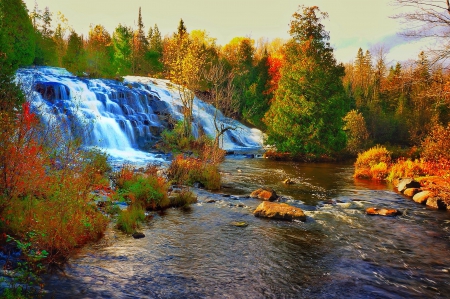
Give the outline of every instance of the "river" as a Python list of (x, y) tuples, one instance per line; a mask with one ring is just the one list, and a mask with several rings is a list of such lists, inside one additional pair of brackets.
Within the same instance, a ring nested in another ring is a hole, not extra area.
[[(241, 157), (228, 157), (221, 167), (223, 174), (223, 188), (216, 194), (196, 189), (199, 202), (187, 210), (170, 209), (161, 214), (154, 213), (152, 219), (141, 229), (147, 237), (135, 240), (111, 227), (99, 243), (84, 248), (70, 260), (64, 272), (46, 278), (47, 298), (363, 298), (450, 298), (450, 213), (428, 209), (394, 192), (390, 185), (352, 179), (353, 166), (349, 164), (307, 164), (269, 161), (264, 159), (249, 159)], [(307, 216), (307, 222), (287, 222), (257, 218), (251, 214), (260, 201), (246, 197), (252, 191), (262, 186), (273, 187), (282, 197), (282, 201), (302, 208)], [(402, 211), (402, 215), (395, 217), (367, 216), (365, 210), (369, 206), (396, 208)], [(245, 227), (233, 226), (232, 221), (244, 221), (249, 224)], [(296, 184), (283, 186), (282, 179), (291, 178)]]

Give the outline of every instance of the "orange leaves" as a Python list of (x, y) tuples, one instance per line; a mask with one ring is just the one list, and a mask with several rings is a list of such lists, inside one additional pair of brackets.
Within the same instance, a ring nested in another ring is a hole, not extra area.
[(269, 89), (265, 92), (268, 94), (273, 92), (278, 89), (278, 84), (281, 77), (281, 73), (280, 71), (283, 65), (285, 60), (284, 55), (283, 55), (279, 53), (274, 53), (269, 56), (267, 61), (269, 68), (268, 72), (270, 77), (269, 85)]

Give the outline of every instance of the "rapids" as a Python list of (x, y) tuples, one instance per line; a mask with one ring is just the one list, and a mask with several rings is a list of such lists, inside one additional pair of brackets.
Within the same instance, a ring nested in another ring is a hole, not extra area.
[[(229, 156), (222, 165), (224, 187), (219, 195), (196, 189), (200, 201), (188, 210), (170, 209), (162, 214), (155, 213), (142, 230), (147, 237), (136, 240), (111, 228), (100, 243), (83, 249), (70, 262), (64, 273), (48, 277), (46, 289), (48, 298), (131, 298), (448, 298), (450, 293), (450, 213), (430, 210), (392, 191), (392, 186), (352, 179), (353, 166), (348, 164), (297, 164)], [(287, 222), (255, 218), (252, 213), (260, 201), (246, 197), (250, 191), (261, 186), (271, 186), (283, 197), (282, 201), (303, 208), (308, 217), (306, 222)], [(402, 210), (402, 215), (395, 217), (381, 217), (364, 215), (368, 206), (391, 207)], [(280, 182), (288, 177), (296, 181), (296, 185), (285, 185)], [(235, 227), (232, 221), (246, 221), (247, 227)]]

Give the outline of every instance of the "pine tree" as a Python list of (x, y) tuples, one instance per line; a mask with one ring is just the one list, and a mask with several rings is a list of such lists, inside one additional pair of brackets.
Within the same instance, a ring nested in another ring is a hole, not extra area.
[(12, 73), (17, 67), (30, 65), (33, 62), (35, 54), (35, 35), (32, 22), (28, 15), (25, 5), (22, 0), (2, 0), (0, 3), (0, 30), (3, 40), (0, 44), (0, 48), (2, 69), (9, 68)]
[(282, 75), (272, 104), (264, 119), (268, 127), (267, 132), (268, 136), (267, 143), (273, 145), (280, 151), (296, 154), (319, 156), (324, 154), (331, 155), (343, 149), (346, 143), (346, 137), (343, 129), (343, 118), (349, 109), (341, 79), (344, 75), (344, 67), (336, 62), (329, 41), (329, 36), (321, 22), (327, 15), (315, 7), (302, 7), (302, 11), (294, 14), (290, 26), (291, 39), (284, 48), (285, 62), (281, 71)]
[(132, 55), (132, 46), (133, 32), (131, 28), (119, 24), (116, 28), (113, 34), (114, 57), (114, 66), (117, 75), (128, 75), (131, 71), (132, 63), (131, 59)]

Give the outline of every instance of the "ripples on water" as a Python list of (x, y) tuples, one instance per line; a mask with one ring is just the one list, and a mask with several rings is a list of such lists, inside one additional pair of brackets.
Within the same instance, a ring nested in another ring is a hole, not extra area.
[[(143, 228), (146, 238), (135, 240), (111, 228), (101, 243), (85, 249), (71, 262), (64, 275), (52, 276), (48, 281), (48, 297), (63, 298), (443, 298), (450, 297), (449, 213), (429, 210), (391, 191), (391, 186), (362, 181), (354, 181), (351, 177), (353, 169), (350, 165), (322, 164), (298, 164), (274, 162), (261, 159), (238, 159), (228, 158), (222, 166), (224, 187), (221, 192), (234, 195), (229, 197), (198, 190), (199, 202), (187, 211), (170, 209), (163, 215), (155, 214), (152, 220)], [(306, 222), (271, 221), (254, 217), (252, 213), (259, 201), (243, 197), (260, 186), (272, 186), (288, 203), (304, 208), (308, 217)], [(399, 208), (404, 214), (397, 217), (373, 217), (365, 215), (364, 210), (370, 206)], [(287, 186), (280, 182), (289, 176), (298, 184)], [(247, 221), (248, 227), (234, 227), (231, 221)], [(213, 198), (216, 203), (206, 203)]]

